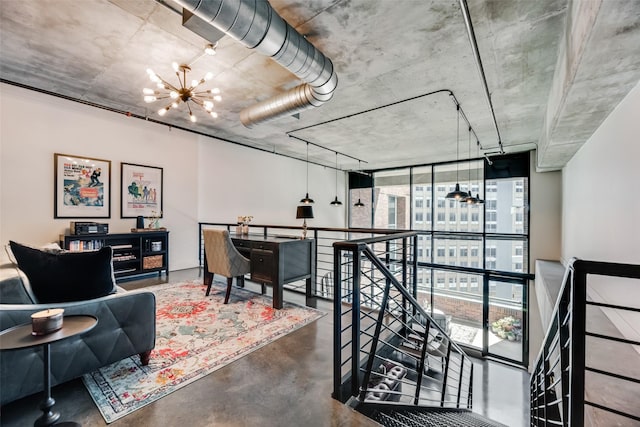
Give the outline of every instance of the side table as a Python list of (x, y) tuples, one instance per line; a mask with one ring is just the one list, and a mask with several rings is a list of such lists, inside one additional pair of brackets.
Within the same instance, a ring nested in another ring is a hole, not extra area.
[(96, 317), (83, 315), (75, 315), (73, 316), (65, 316), (63, 320), (63, 327), (59, 330), (49, 334), (37, 336), (32, 335), (32, 324), (28, 323), (10, 328), (0, 332), (0, 350), (13, 350), (41, 345), (43, 346), (44, 375), (44, 388), (45, 396), (40, 408), (44, 413), (33, 423), (36, 427), (56, 425), (62, 427), (80, 426), (73, 422), (56, 423), (60, 417), (60, 413), (52, 411), (55, 401), (51, 396), (50, 353), (50, 344), (80, 334), (84, 333), (94, 328), (98, 321)]

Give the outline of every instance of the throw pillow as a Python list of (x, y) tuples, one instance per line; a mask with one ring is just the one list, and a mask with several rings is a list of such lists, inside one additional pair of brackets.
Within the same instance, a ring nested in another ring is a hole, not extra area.
[(112, 247), (104, 247), (97, 251), (49, 253), (10, 241), (11, 249), (17, 261), (19, 268), (24, 271), (31, 284), (33, 292), (39, 303), (51, 303), (89, 300), (117, 292), (113, 277), (112, 254)]

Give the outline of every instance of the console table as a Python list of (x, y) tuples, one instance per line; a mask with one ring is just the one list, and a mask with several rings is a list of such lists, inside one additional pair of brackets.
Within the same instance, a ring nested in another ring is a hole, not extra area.
[[(250, 280), (259, 283), (271, 284), (273, 288), (273, 307), (280, 310), (283, 306), (283, 285), (297, 280), (306, 279), (306, 306), (313, 306), (315, 302), (314, 295), (316, 279), (315, 258), (315, 247), (313, 239), (301, 239), (293, 237), (282, 237), (254, 235), (231, 235), (232, 242), (241, 254), (250, 260)], [(205, 278), (209, 275), (205, 258)]]
[(11, 350), (42, 345), (43, 349), (45, 396), (40, 408), (44, 414), (35, 421), (34, 427), (55, 425), (61, 427), (78, 427), (78, 423), (71, 422), (57, 423), (60, 417), (60, 413), (52, 411), (55, 401), (51, 395), (50, 358), (50, 344), (76, 335), (84, 333), (94, 328), (97, 323), (97, 319), (93, 316), (79, 315), (65, 316), (63, 319), (63, 326), (60, 330), (44, 335), (36, 336), (32, 335), (32, 324), (28, 323), (10, 328), (0, 332), (0, 350)]

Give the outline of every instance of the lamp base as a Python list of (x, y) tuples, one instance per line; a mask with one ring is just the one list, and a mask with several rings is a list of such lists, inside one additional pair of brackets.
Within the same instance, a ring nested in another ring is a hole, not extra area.
[(304, 219), (303, 223), (302, 234), (301, 239), (306, 239), (307, 233), (307, 228), (306, 219)]

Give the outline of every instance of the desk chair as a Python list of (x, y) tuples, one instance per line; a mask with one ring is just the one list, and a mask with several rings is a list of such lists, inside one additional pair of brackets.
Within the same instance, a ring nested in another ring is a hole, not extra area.
[(206, 295), (209, 296), (215, 273), (221, 275), (227, 278), (227, 287), (224, 304), (228, 304), (233, 278), (236, 277), (239, 286), (244, 286), (244, 275), (250, 272), (250, 261), (246, 258), (242, 256), (234, 246), (227, 230), (205, 229), (203, 231), (204, 238), (205, 260), (205, 276), (204, 283), (208, 285)]

